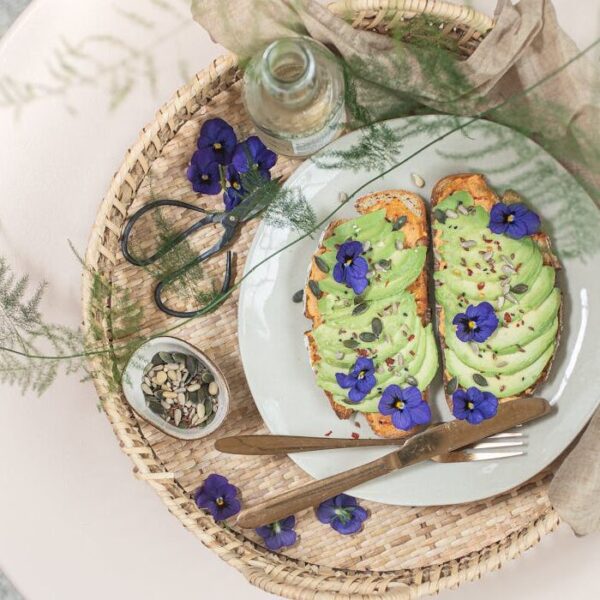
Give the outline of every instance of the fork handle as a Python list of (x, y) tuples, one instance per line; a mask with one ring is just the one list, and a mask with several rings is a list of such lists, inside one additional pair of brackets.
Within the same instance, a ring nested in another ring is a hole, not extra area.
[(317, 450), (377, 446), (400, 446), (404, 444), (407, 438), (393, 439), (366, 439), (313, 437), (277, 435), (241, 435), (218, 439), (215, 443), (215, 448), (224, 453), (248, 455), (285, 455), (289, 453), (304, 452)]

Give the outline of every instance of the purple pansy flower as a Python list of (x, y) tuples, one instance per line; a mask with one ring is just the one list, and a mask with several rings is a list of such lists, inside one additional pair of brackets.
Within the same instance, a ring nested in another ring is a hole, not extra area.
[(245, 173), (252, 169), (257, 171), (266, 179), (271, 179), (270, 170), (275, 164), (277, 160), (277, 155), (265, 146), (261, 140), (256, 136), (251, 136), (244, 142), (237, 145), (233, 154), (232, 163), (235, 169), (240, 173)]
[(232, 165), (227, 167), (226, 174), (227, 187), (223, 198), (226, 212), (231, 211), (243, 201), (246, 191), (243, 187), (240, 174)]
[(216, 521), (222, 521), (238, 513), (241, 508), (241, 504), (237, 496), (237, 488), (228, 482), (226, 477), (216, 474), (211, 474), (206, 479), (201, 487), (194, 493), (194, 501), (198, 507), (209, 511)]
[(456, 334), (459, 339), (464, 342), (482, 342), (488, 339), (498, 327), (499, 322), (492, 305), (487, 302), (483, 302), (477, 305), (469, 305), (464, 313), (457, 314), (453, 319), (452, 323), (457, 326), (456, 330)]
[(339, 386), (345, 389), (350, 389), (348, 396), (349, 401), (353, 403), (361, 402), (377, 383), (374, 375), (375, 367), (372, 359), (361, 357), (356, 361), (349, 374), (341, 373), (336, 373), (336, 379)]
[(205, 150), (197, 150), (193, 155), (187, 170), (187, 178), (192, 183), (192, 187), (195, 192), (212, 195), (220, 192), (222, 188), (220, 177), (219, 165), (211, 159), (210, 153)]
[(356, 294), (360, 294), (365, 290), (369, 283), (366, 276), (369, 269), (366, 259), (362, 256), (363, 250), (363, 244), (357, 241), (348, 241), (340, 245), (336, 257), (337, 262), (333, 271), (333, 276), (336, 282), (340, 283), (344, 283), (347, 287), (351, 287)]
[(505, 234), (510, 237), (516, 239), (520, 239), (526, 236), (530, 236), (538, 231), (540, 227), (540, 219), (538, 215), (522, 203), (509, 204), (497, 203), (493, 207), (490, 213), (489, 229), (496, 234)]
[(453, 414), (457, 419), (466, 420), (472, 424), (477, 424), (496, 415), (498, 406), (498, 401), (495, 395), (489, 392), (485, 392), (475, 387), (470, 387), (466, 391), (459, 388), (453, 394)]
[(222, 119), (215, 118), (205, 121), (201, 128), (200, 135), (197, 142), (197, 146), (199, 150), (205, 150), (210, 158), (210, 161), (225, 165), (230, 163), (237, 143), (237, 137), (232, 127)]
[(276, 551), (283, 547), (290, 546), (296, 543), (297, 535), (294, 530), (295, 522), (295, 516), (290, 516), (282, 520), (277, 521), (269, 525), (259, 527), (254, 531), (262, 537), (268, 549), (272, 551)]
[(316, 510), (317, 517), (321, 523), (328, 524), (335, 530), (340, 533), (346, 535), (355, 533), (361, 529), (364, 521), (368, 518), (368, 513), (365, 509), (358, 505), (356, 498), (342, 493), (320, 504)]
[(413, 385), (405, 388), (401, 388), (397, 385), (391, 384), (384, 391), (379, 402), (378, 409), (381, 414), (386, 415), (390, 415), (393, 425), (398, 429), (407, 431), (418, 425), (424, 425), (431, 422), (431, 411), (429, 405), (425, 402), (419, 389)]

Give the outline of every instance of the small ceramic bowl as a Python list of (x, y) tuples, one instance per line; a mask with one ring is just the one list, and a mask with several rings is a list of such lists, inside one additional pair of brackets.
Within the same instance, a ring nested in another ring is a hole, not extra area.
[[(183, 440), (193, 440), (205, 437), (214, 432), (223, 422), (228, 412), (230, 395), (229, 387), (221, 371), (207, 356), (190, 344), (182, 340), (172, 337), (157, 337), (150, 340), (138, 348), (131, 357), (125, 369), (122, 386), (125, 396), (131, 407), (137, 415), (168, 435)], [(218, 400), (218, 406), (213, 421), (204, 427), (181, 429), (172, 424), (168, 423), (159, 416), (153, 413), (146, 404), (141, 386), (143, 378), (143, 370), (157, 352), (177, 352), (193, 356), (206, 365), (212, 373), (219, 387)]]

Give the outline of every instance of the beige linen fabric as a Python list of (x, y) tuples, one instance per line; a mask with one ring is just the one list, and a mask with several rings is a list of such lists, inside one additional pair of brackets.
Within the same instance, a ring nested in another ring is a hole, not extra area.
[[(307, 34), (336, 49), (356, 76), (356, 91), (359, 102), (368, 108), (372, 120), (431, 110), (461, 115), (481, 115), (517, 129), (541, 143), (577, 177), (600, 207), (600, 151), (595, 137), (600, 131), (600, 78), (589, 53), (577, 59), (579, 49), (560, 27), (550, 0), (522, 0), (516, 5), (500, 0), (496, 12), (496, 24), (471, 57), (463, 61), (442, 59), (428, 47), (416, 47), (377, 33), (357, 30), (314, 0), (193, 0), (193, 16), (218, 42), (245, 59), (278, 37)], [(578, 445), (558, 472), (551, 488), (551, 500), (563, 519), (569, 522), (579, 535), (600, 528), (600, 412), (594, 418)]]

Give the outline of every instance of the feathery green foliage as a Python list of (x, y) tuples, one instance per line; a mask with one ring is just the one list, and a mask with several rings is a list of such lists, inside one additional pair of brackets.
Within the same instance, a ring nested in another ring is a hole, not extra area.
[[(41, 285), (31, 294), (28, 289), (28, 276), (16, 277), (10, 268), (5, 258), (0, 258), (0, 381), (18, 386), (24, 392), (31, 390), (41, 395), (56, 378), (61, 367), (66, 373), (73, 373), (82, 366), (82, 358), (70, 355), (82, 353), (82, 340), (77, 332), (60, 325), (49, 324), (44, 321), (40, 312), (40, 304), (45, 286)], [(29, 355), (41, 356), (48, 354), (58, 358), (51, 361), (38, 358), (29, 358)]]

